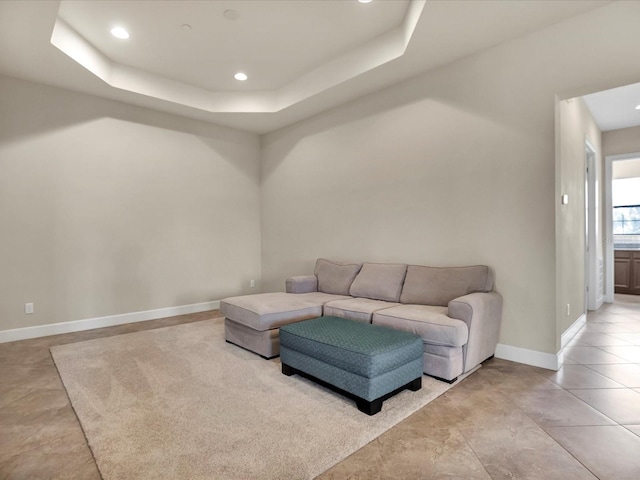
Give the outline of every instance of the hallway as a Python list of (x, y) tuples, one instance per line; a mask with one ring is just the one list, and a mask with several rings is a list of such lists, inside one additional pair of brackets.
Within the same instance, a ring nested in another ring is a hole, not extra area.
[[(559, 427), (549, 426), (544, 429), (576, 458), (600, 478), (627, 478), (635, 472), (627, 470), (624, 466), (636, 465), (635, 475), (640, 478), (640, 465), (638, 458), (640, 451), (640, 363), (640, 296), (616, 295), (614, 304), (604, 304), (598, 311), (588, 312), (587, 322), (564, 350), (564, 366), (549, 378), (565, 389), (573, 398), (568, 397), (565, 393), (559, 394), (567, 404), (574, 404), (572, 415), (576, 418), (575, 425)], [(599, 420), (595, 415), (591, 421), (578, 422), (579, 411), (586, 411), (589, 406), (603, 415)], [(559, 398), (547, 407), (553, 411), (562, 404)]]

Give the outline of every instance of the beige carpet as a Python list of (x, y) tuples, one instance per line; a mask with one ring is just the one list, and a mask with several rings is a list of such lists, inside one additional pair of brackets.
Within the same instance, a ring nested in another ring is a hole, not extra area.
[(279, 358), (269, 361), (224, 342), (223, 318), (53, 347), (51, 351), (61, 377), (104, 479), (209, 479), (310, 479), (323, 472), (450, 388), (447, 384), (423, 376), (423, 388), (418, 392), (405, 391), (384, 402), (382, 412), (370, 417), (358, 411), (353, 402), (296, 375), (288, 377), (281, 374)]

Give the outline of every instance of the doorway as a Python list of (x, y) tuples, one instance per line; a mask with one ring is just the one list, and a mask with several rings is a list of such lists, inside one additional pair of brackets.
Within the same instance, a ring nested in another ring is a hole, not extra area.
[(640, 165), (640, 152), (626, 154), (605, 156), (604, 195), (605, 206), (604, 211), (605, 215), (604, 258), (605, 282), (604, 295), (604, 301), (611, 303), (614, 301), (615, 285), (614, 277), (615, 273), (615, 237), (613, 229), (613, 184), (614, 176), (613, 172), (614, 168), (614, 162), (618, 162), (632, 160), (636, 160)]

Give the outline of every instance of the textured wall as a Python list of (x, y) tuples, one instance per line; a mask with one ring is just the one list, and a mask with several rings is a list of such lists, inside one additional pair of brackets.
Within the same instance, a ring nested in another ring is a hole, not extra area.
[[(640, 80), (640, 66), (626, 60), (636, 54), (640, 33), (633, 25), (640, 17), (640, 4), (625, 3), (596, 10), (391, 87), (263, 138), (262, 166), (263, 282), (268, 290), (282, 290), (287, 275), (310, 273), (317, 256), (354, 260), (395, 261), (434, 265), (489, 264), (496, 270), (496, 288), (505, 298), (501, 343), (548, 353), (557, 353), (557, 325), (563, 322), (555, 307), (575, 298), (583, 283), (567, 286), (571, 293), (556, 288), (556, 258), (556, 206), (561, 192), (555, 180), (555, 95), (566, 98)], [(560, 256), (570, 247), (571, 238), (558, 238)], [(565, 268), (580, 273), (579, 259), (569, 258)]]
[(603, 146), (603, 153), (605, 156), (612, 155), (619, 155), (640, 152), (640, 127), (632, 127), (630, 128), (622, 129), (603, 132), (602, 138)]
[[(249, 278), (260, 279), (259, 140), (257, 136), (50, 87), (0, 76), (0, 242), (0, 330), (45, 324), (217, 300), (229, 294), (248, 293)], [(24, 302), (35, 302), (34, 315), (24, 315)]]
[[(594, 165), (597, 181), (598, 199), (596, 213), (598, 224), (596, 228), (597, 240), (593, 246), (596, 250), (597, 264), (603, 259), (602, 239), (603, 235), (602, 214), (602, 162), (601, 133), (584, 101), (579, 98), (562, 101), (558, 103), (560, 119), (558, 127), (560, 147), (560, 155), (558, 163), (557, 180), (561, 193), (570, 196), (568, 205), (556, 204), (557, 249), (557, 276), (558, 298), (557, 306), (558, 326), (558, 336), (566, 330), (585, 312), (585, 258), (586, 254), (585, 233), (585, 172), (586, 168), (585, 139), (589, 141), (596, 153)], [(566, 304), (570, 304), (570, 313), (566, 311)]]

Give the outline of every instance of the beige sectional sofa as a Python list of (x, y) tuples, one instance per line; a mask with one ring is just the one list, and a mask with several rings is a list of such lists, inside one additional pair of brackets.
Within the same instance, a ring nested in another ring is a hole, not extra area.
[(494, 354), (498, 340), (502, 310), (502, 297), (493, 291), (493, 274), (488, 266), (450, 267), (433, 267), (413, 265), (369, 263), (347, 264), (318, 259), (313, 275), (293, 277), (286, 280), (286, 293), (270, 293), (227, 298), (221, 301), (220, 309), (225, 318), (225, 340), (269, 358), (279, 355), (278, 329), (281, 325), (321, 316), (335, 316), (411, 332), (422, 336), (424, 347), (424, 373), (446, 381), (454, 381), (460, 374), (469, 371)]

